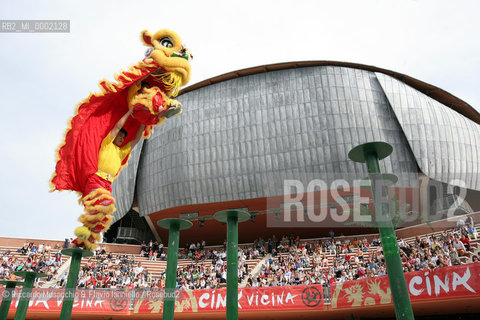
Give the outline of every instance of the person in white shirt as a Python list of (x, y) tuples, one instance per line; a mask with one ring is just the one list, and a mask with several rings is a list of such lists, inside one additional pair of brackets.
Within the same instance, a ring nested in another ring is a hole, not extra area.
[(458, 251), (463, 251), (462, 254), (466, 251), (466, 249), (464, 245), (461, 241), (458, 240), (458, 238), (455, 238), (453, 242), (453, 247)]
[(288, 269), (285, 273), (285, 277), (287, 281), (287, 283), (290, 283), (291, 279), (291, 271), (289, 270)]
[(139, 276), (137, 275), (143, 271), (143, 270), (140, 269), (140, 264), (136, 266), (133, 271), (134, 271), (135, 276)]
[(431, 246), (433, 243), (432, 237), (430, 236), (426, 238), (426, 242), (428, 246)]

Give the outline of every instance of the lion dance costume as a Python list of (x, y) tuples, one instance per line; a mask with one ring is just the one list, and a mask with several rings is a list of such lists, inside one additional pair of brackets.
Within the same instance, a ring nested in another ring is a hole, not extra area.
[(190, 78), (190, 53), (182, 44), (178, 35), (170, 30), (164, 29), (152, 34), (144, 30), (141, 35), (143, 43), (149, 47), (144, 60), (115, 76), (116, 82), (102, 81), (98, 84), (102, 92), (91, 94), (78, 105), (75, 115), (69, 122), (64, 141), (58, 148), (56, 168), (51, 181), (51, 192), (58, 190), (70, 190), (80, 192), (85, 211), (78, 219), (83, 225), (73, 231), (77, 237), (74, 241), (78, 246), (93, 251), (101, 239), (100, 233), (106, 231), (110, 226), (115, 208), (111, 184), (123, 167), (127, 165), (130, 149), (124, 147), (134, 138), (135, 134), (128, 134), (120, 148), (127, 151), (121, 157), (121, 166), (114, 175), (99, 171), (99, 153), (102, 142), (108, 135), (120, 118), (133, 108), (132, 114), (123, 127), (128, 132), (137, 132), (143, 123), (145, 128), (142, 134), (143, 138), (148, 138), (152, 132), (155, 125), (160, 125), (169, 117), (182, 111), (179, 101), (171, 99), (178, 94), (180, 86), (187, 84)]

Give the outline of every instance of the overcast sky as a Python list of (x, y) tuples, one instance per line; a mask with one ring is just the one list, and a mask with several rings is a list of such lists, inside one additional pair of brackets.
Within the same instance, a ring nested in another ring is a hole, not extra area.
[(140, 42), (140, 32), (146, 28), (152, 32), (165, 27), (176, 31), (194, 55), (191, 84), (231, 71), (270, 63), (311, 60), (328, 60), (352, 62), (371, 65), (403, 73), (443, 89), (480, 110), (480, 44), (478, 40), (480, 1), (403, 0), (351, 1), (278, 1), (192, 1), (17, 1), (0, 2), (0, 19), (55, 19), (71, 21), (71, 33), (56, 34), (0, 33), (0, 74), (1, 106), (0, 127), (4, 137), (3, 146), (0, 150), (0, 236), (60, 239), (73, 236), (72, 231), (79, 223), (75, 220), (82, 212), (75, 194), (66, 191), (49, 193), (49, 181), (55, 166), (54, 152), (62, 139), (68, 118), (72, 117), (76, 104), (95, 90), (100, 79), (106, 78), (112, 80), (115, 73), (142, 59), (146, 48)]

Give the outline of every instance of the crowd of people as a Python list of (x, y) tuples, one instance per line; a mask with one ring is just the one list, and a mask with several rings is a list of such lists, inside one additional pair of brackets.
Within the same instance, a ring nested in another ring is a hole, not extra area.
[[(337, 282), (382, 276), (387, 272), (380, 239), (343, 240), (332, 235), (329, 239), (305, 241), (294, 235), (284, 236), (280, 239), (273, 237), (265, 241), (261, 237), (248, 245), (239, 245), (238, 258), (238, 281), (252, 287), (294, 285), (322, 284), (327, 287), (333, 282)], [(458, 223), (455, 230), (418, 237), (413, 241), (397, 240), (403, 265), (405, 272), (427, 270), (461, 264), (461, 257), (470, 257), (469, 261), (478, 262), (479, 258), (473, 251), (470, 241), (478, 236), (471, 217)], [(136, 259), (136, 255), (109, 253), (100, 245), (92, 257), (82, 264), (79, 275), (78, 288), (93, 289), (146, 289), (165, 287), (165, 272), (154, 276), (142, 263), (143, 259)], [(226, 263), (226, 242), (220, 247), (207, 247), (205, 241), (193, 242), (179, 250), (179, 259), (184, 259), (182, 266), (177, 269), (177, 286), (186, 289), (214, 289), (225, 285), (227, 276)], [(44, 244), (36, 244), (28, 242), (18, 250), (20, 257), (14, 256), (8, 251), (3, 252), (0, 270), (0, 279), (13, 279), (14, 271), (32, 271), (43, 272), (48, 275), (47, 281), (52, 279), (62, 263), (61, 245), (57, 244), (54, 249)], [(151, 241), (141, 245), (140, 256), (149, 260), (166, 261), (167, 253), (162, 244)], [(65, 272), (56, 283), (55, 287), (60, 288), (65, 286), (69, 272)], [(259, 260), (266, 257), (265, 261), (256, 272), (251, 272)], [(69, 247), (67, 240), (62, 247)]]
[[(364, 261), (369, 251), (376, 251), (376, 249), (369, 249), (373, 246), (378, 246), (380, 243), (379, 239), (374, 239), (371, 245), (366, 239), (360, 240), (355, 239), (343, 241), (333, 238), (322, 240), (317, 240), (312, 242), (306, 241), (301, 241), (299, 237), (288, 237), (284, 236), (279, 242), (274, 239), (267, 240), (269, 257), (256, 276), (249, 275), (247, 286), (253, 287), (310, 284), (328, 284), (334, 281), (345, 281), (349, 270), (355, 270), (355, 266), (362, 261)], [(332, 260), (327, 259), (332, 255), (336, 257)]]
[[(226, 242), (221, 246), (207, 248), (204, 240), (194, 243), (189, 243), (184, 248), (180, 249), (178, 255), (179, 259), (187, 260), (190, 263), (184, 264), (177, 269), (177, 286), (187, 289), (212, 289), (217, 288), (226, 283)], [(238, 269), (239, 281), (245, 278), (249, 271), (247, 261), (252, 259), (261, 258), (265, 255), (264, 244), (260, 245), (255, 243), (253, 247), (243, 248), (239, 249), (238, 256), (239, 265)], [(166, 261), (166, 251), (160, 243), (151, 241), (148, 243), (142, 243), (141, 248), (140, 256), (152, 260)], [(165, 274), (163, 273), (159, 278), (152, 281), (152, 287), (163, 287), (165, 282)]]
[[(1, 253), (0, 280), (17, 280), (17, 276), (14, 275), (15, 272), (22, 271), (30, 271), (44, 273), (48, 276), (42, 281), (49, 281), (56, 275), (58, 270), (62, 263), (61, 245), (58, 242), (53, 249), (49, 244), (42, 243), (38, 244), (33, 242), (26, 242), (22, 247), (17, 250), (16, 254), (9, 250), (6, 250)], [(36, 283), (38, 287), (38, 280)]]
[[(215, 249), (206, 249), (204, 245), (200, 245), (192, 244), (183, 250), (183, 256), (192, 261), (177, 271), (177, 285), (184, 289), (212, 289), (224, 286), (226, 284), (227, 272), (227, 266), (226, 241), (223, 246)], [(264, 258), (266, 254), (265, 242), (261, 239), (255, 241), (252, 245), (243, 246), (239, 245), (238, 256), (238, 281), (241, 282), (246, 278), (251, 270), (259, 260)]]
[[(367, 239), (348, 241), (341, 241), (333, 238), (323, 241), (317, 241), (313, 243), (296, 241), (284, 237), (280, 242), (274, 242), (273, 255), (268, 259), (258, 275), (254, 277), (250, 276), (248, 282), (249, 286), (274, 286), (304, 284), (322, 284), (327, 287), (333, 282), (338, 282), (382, 276), (387, 274), (380, 238), (372, 239), (370, 243)], [(479, 262), (479, 256), (472, 253), (470, 239), (478, 239), (472, 218), (468, 217), (456, 230), (443, 232), (435, 235), (427, 235), (421, 238), (417, 236), (414, 242), (407, 243), (402, 239), (398, 239), (398, 244), (404, 271), (408, 272), (432, 269), (462, 264), (461, 257), (470, 257), (472, 262)], [(329, 260), (329, 256), (334, 258)], [(277, 249), (280, 253), (276, 254)]]
[[(89, 289), (111, 289), (138, 288), (143, 289), (150, 288), (156, 285), (158, 279), (154, 280), (147, 267), (143, 266), (141, 261), (136, 261), (134, 255), (124, 254), (116, 254), (107, 252), (102, 246), (97, 248), (94, 256), (88, 258), (86, 262), (82, 264), (79, 273), (79, 279), (77, 285), (78, 288)], [(56, 286), (60, 287), (64, 286), (64, 278), (58, 282)]]
[[(239, 265), (238, 269), (239, 282), (246, 280), (246, 286), (274, 286), (304, 284), (322, 284), (328, 287), (332, 282), (345, 281), (386, 275), (386, 267), (379, 238), (369, 240), (365, 239), (341, 240), (333, 237), (325, 240), (307, 241), (302, 241), (299, 236), (284, 236), (279, 240), (274, 237), (266, 241), (261, 238), (256, 240), (253, 244), (238, 248)], [(416, 271), (460, 264), (460, 256), (471, 255), (470, 238), (467, 223), (466, 227), (459, 231), (445, 232), (440, 235), (434, 236), (418, 237), (414, 243), (407, 243), (400, 238), (398, 243), (405, 272)], [(217, 288), (226, 282), (226, 257), (225, 242), (223, 248), (207, 249), (203, 240), (201, 243), (191, 243), (179, 252), (180, 259), (188, 259), (192, 262), (177, 271), (177, 286), (187, 289), (210, 289)], [(261, 258), (268, 257), (256, 275), (249, 274), (248, 260)], [(158, 255), (162, 260), (167, 258), (163, 248), (158, 248)], [(150, 242), (142, 251), (145, 257), (151, 256), (146, 254), (152, 246)], [(161, 275), (159, 287), (166, 280)], [(472, 261), (477, 261), (478, 256), (474, 256)]]

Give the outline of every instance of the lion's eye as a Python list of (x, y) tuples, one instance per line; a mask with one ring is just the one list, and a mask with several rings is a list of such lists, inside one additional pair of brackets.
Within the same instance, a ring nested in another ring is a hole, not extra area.
[(173, 40), (169, 37), (164, 37), (160, 39), (159, 40), (160, 45), (165, 46), (163, 47), (169, 48), (173, 47)]

